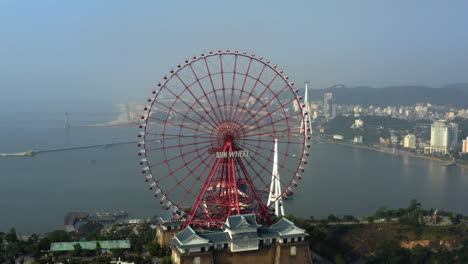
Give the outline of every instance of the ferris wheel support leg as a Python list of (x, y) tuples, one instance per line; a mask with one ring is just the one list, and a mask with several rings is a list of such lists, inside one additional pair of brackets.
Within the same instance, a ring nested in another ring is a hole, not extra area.
[(196, 200), (195, 201), (194, 205), (193, 205), (189, 214), (190, 215), (186, 222), (184, 224), (182, 229), (184, 229), (191, 224), (194, 218), (196, 213), (198, 210), (207, 190), (217, 170), (221, 163), (221, 159), (218, 159), (210, 172), (210, 173), (205, 182), (203, 185), (201, 192), (199, 193)]
[(260, 196), (257, 191), (249, 174), (241, 158), (237, 158), (238, 163), (254, 195), (255, 199), (258, 203), (259, 211), (257, 214), (260, 214), (266, 221), (270, 226), (273, 222), (269, 214), (268, 213), (268, 209), (262, 201)]

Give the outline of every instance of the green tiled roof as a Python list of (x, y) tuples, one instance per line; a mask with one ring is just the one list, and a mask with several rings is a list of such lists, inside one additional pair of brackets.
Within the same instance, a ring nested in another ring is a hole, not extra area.
[(51, 251), (70, 251), (74, 250), (74, 245), (79, 244), (80, 244), (81, 248), (87, 250), (95, 250), (97, 242), (99, 243), (102, 249), (112, 249), (119, 248), (126, 249), (130, 248), (130, 240), (106, 240), (105, 241), (87, 241), (65, 242), (56, 242), (51, 244), (50, 252)]

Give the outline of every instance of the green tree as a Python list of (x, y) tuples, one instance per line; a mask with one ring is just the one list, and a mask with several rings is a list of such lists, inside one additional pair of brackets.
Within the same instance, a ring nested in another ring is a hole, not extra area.
[(79, 232), (82, 233), (88, 234), (89, 233), (95, 233), (99, 234), (102, 229), (103, 229), (103, 225), (99, 223), (96, 223), (88, 222), (84, 224), (79, 226), (78, 229)]
[(398, 242), (394, 240), (385, 240), (385, 241), (378, 243), (376, 249), (376, 253), (374, 257), (368, 263), (384, 263), (393, 264), (407, 263), (409, 259), (409, 255), (408, 250), (401, 248)]
[(160, 244), (155, 241), (151, 242), (151, 243), (149, 247), (149, 250), (148, 251), (150, 255), (155, 256), (159, 256), (160, 254), (161, 247)]
[(173, 263), (171, 262), (171, 258), (170, 256), (166, 256), (162, 258), (162, 260), (161, 264), (169, 264)]
[(83, 251), (81, 245), (77, 243), (77, 244), (74, 245), (74, 249), (72, 253), (73, 256), (75, 257), (79, 257), (83, 255)]
[(68, 233), (62, 230), (57, 230), (48, 234), (47, 237), (50, 242), (68, 242), (72, 240), (71, 234)]
[(18, 236), (17, 238), (16, 230), (15, 228), (11, 228), (9, 232), (4, 236), (4, 239), (9, 243), (14, 243), (18, 241)]
[(327, 218), (328, 221), (331, 222), (337, 222), (341, 220), (333, 214), (330, 214)]
[(410, 263), (413, 264), (424, 264), (428, 258), (430, 254), (430, 249), (422, 246), (418, 244), (410, 250)]
[(99, 242), (96, 242), (96, 245), (95, 250), (96, 256), (100, 256), (102, 251), (102, 248)]

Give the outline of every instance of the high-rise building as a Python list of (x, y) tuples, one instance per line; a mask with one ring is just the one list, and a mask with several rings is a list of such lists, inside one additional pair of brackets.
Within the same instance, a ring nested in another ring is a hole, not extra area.
[(468, 136), (467, 139), (462, 141), (462, 152), (464, 153), (468, 153)]
[(458, 124), (456, 123), (449, 123), (448, 125), (450, 134), (449, 147), (453, 148), (453, 149), (457, 148), (458, 142)]
[(336, 113), (335, 102), (333, 95), (333, 93), (325, 93), (324, 96), (324, 101), (323, 105), (324, 109), (324, 116), (328, 119), (334, 118)]
[(409, 134), (405, 136), (403, 142), (403, 146), (406, 148), (415, 148), (416, 146), (416, 139), (415, 135), (411, 134)]
[(449, 149), (453, 149), (457, 147), (458, 133), (458, 124), (454, 123), (448, 123), (444, 120), (440, 120), (434, 122), (431, 126), (431, 142), (430, 149), (431, 153), (436, 153), (447, 154)]

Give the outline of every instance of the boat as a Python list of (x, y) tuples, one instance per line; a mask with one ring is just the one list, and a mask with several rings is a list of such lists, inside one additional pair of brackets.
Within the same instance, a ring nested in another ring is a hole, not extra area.
[(453, 162), (447, 162), (443, 164), (443, 166), (448, 167), (452, 166), (456, 166), (456, 162), (452, 161)]

